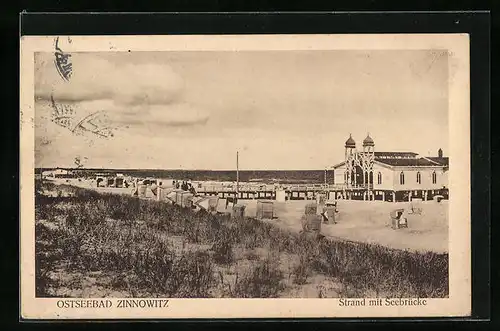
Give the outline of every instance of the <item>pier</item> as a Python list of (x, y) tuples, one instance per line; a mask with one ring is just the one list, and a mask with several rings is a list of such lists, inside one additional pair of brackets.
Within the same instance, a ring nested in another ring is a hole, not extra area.
[(283, 186), (253, 184), (247, 185), (239, 183), (239, 186), (233, 185), (204, 185), (196, 189), (198, 194), (209, 196), (217, 196), (221, 198), (254, 199), (277, 200), (277, 194), (284, 195), (285, 200), (315, 200), (318, 194), (326, 194), (328, 200), (346, 200), (379, 201), (395, 202), (402, 201), (412, 201), (412, 199), (420, 199), (424, 201), (431, 200), (437, 195), (442, 195), (444, 199), (448, 199), (448, 189), (440, 189), (402, 190), (398, 191), (390, 190), (383, 190), (374, 188), (370, 185), (341, 185), (324, 184), (308, 185), (304, 184), (296, 185), (281, 185)]
[(210, 196), (216, 196), (223, 198), (234, 197), (240, 199), (261, 199), (276, 200), (277, 192), (284, 192), (285, 200), (315, 200), (318, 194), (327, 194), (328, 198), (335, 199), (341, 194), (342, 198), (348, 199), (354, 195), (353, 192), (361, 193), (368, 191), (368, 188), (363, 186), (351, 187), (348, 188), (341, 185), (326, 185), (322, 184), (314, 185), (293, 185), (285, 186), (263, 185), (243, 185), (240, 183), (238, 187), (232, 186), (213, 185), (203, 186), (197, 189), (198, 194)]

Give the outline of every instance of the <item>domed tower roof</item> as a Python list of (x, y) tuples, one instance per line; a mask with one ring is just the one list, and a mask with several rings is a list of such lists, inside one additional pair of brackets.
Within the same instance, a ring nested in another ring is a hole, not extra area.
[(356, 146), (356, 144), (353, 138), (352, 137), (351, 133), (350, 136), (345, 143), (345, 147), (348, 148), (355, 148)]
[(372, 138), (371, 138), (369, 134), (368, 134), (366, 138), (363, 141), (363, 146), (374, 146), (374, 142)]

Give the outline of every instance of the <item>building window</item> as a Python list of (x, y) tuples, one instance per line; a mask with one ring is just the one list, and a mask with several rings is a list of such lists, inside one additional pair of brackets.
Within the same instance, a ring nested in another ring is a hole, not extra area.
[(437, 180), (437, 176), (435, 170), (432, 174), (432, 183), (435, 184), (436, 184)]
[(381, 172), (378, 172), (377, 178), (377, 182), (378, 184), (382, 184), (382, 176)]
[(404, 174), (402, 171), (400, 174), (400, 184), (403, 185), (404, 185)]
[(420, 172), (417, 172), (416, 179), (417, 177), (417, 183), (420, 184), (421, 184), (421, 176)]

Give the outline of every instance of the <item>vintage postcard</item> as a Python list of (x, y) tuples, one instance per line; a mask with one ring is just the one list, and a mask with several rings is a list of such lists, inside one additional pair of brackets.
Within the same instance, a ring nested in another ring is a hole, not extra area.
[(176, 318), (435, 317), (468, 316), (471, 311), (469, 36), (465, 34), (373, 34), (369, 35), (56, 36), (21, 37), (20, 272), (21, 318), (26, 319), (143, 319)]

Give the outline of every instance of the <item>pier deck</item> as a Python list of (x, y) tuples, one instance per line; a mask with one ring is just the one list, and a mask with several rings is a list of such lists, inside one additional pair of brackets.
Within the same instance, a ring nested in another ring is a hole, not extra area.
[(285, 185), (281, 186), (267, 185), (240, 185), (237, 189), (235, 185), (222, 186), (224, 185), (207, 185), (196, 188), (198, 194), (210, 196), (217, 196), (221, 198), (236, 198), (246, 200), (263, 199), (276, 200), (278, 192), (285, 195), (285, 200), (315, 200), (318, 194), (326, 194), (328, 200), (366, 200), (371, 201), (376, 200), (392, 202), (403, 201), (411, 201), (414, 197), (425, 201), (430, 200), (437, 195), (442, 195), (444, 199), (448, 199), (448, 189), (430, 189), (406, 190), (400, 191), (377, 189), (370, 185), (359, 185), (353, 186), (324, 184), (308, 185)]
[(234, 186), (203, 186), (197, 189), (197, 193), (210, 196), (218, 196), (222, 198), (232, 197), (236, 197), (239, 199), (266, 199), (275, 200), (278, 191), (284, 191), (287, 200), (315, 200), (318, 193), (322, 193), (335, 194), (336, 197), (338, 193), (346, 195), (350, 192), (364, 192), (368, 190), (367, 186), (348, 187), (337, 185), (319, 185), (293, 185), (285, 186), (263, 185), (240, 185), (238, 189)]

